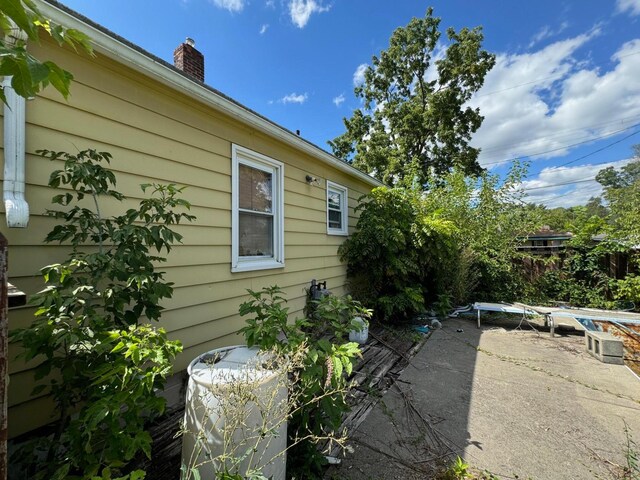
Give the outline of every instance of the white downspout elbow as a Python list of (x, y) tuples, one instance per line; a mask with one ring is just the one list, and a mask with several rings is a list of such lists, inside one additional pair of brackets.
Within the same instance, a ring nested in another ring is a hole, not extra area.
[(29, 220), (29, 206), (25, 197), (25, 99), (17, 94), (11, 86), (11, 77), (4, 77), (3, 84), (6, 101), (4, 108), (4, 164), (3, 197), (8, 228), (26, 228)]

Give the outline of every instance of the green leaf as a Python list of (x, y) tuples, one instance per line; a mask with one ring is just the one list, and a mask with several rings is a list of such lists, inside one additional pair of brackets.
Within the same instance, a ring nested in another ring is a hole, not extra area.
[(343, 367), (342, 363), (339, 358), (335, 357), (331, 358), (333, 365), (333, 377), (337, 379), (341, 377), (343, 371)]
[(27, 54), (26, 60), (26, 64), (30, 74), (31, 82), (37, 84), (39, 84), (47, 80), (50, 72), (50, 68), (46, 65), (40, 62), (33, 57)]
[(73, 79), (73, 75), (69, 72), (61, 68), (53, 62), (48, 61), (43, 63), (47, 68), (49, 72), (47, 79), (58, 92), (62, 94), (66, 100), (70, 94), (70, 84)]
[(8, 17), (22, 30), (28, 34), (29, 38), (36, 39), (36, 32), (32, 21), (23, 5), (22, 0), (3, 0), (2, 5), (2, 13)]
[(138, 469), (138, 470), (133, 471), (130, 475), (130, 480), (142, 480), (146, 478), (146, 472)]
[(33, 388), (31, 395), (35, 397), (42, 393), (47, 387), (47, 385), (42, 384)]

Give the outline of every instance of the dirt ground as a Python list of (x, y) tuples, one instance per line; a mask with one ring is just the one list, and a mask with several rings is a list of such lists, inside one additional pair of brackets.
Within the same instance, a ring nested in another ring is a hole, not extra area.
[(585, 352), (583, 335), (561, 335), (551, 339), (548, 332), (515, 329), (517, 321), (502, 328), (483, 318), (483, 328), (478, 330), (473, 319), (447, 319), (440, 330), (435, 331), (389, 391), (383, 396), (364, 422), (351, 436), (352, 452), (347, 454), (340, 465), (329, 468), (326, 478), (359, 480), (380, 479), (431, 479), (438, 467), (458, 455), (477, 468), (487, 470), (503, 479), (515, 478), (541, 480), (615, 478), (616, 465), (624, 465), (627, 440), (625, 425), (635, 441), (640, 445), (640, 379), (624, 366), (603, 364)]

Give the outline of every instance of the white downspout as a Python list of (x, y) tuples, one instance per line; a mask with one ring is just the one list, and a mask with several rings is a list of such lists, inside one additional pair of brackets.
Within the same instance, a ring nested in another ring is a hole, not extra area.
[[(29, 206), (25, 197), (25, 99), (17, 94), (11, 86), (11, 77), (4, 77), (3, 84), (6, 101), (4, 108), (4, 164), (3, 197), (5, 208), (7, 225), (11, 228), (26, 228), (29, 220)], [(15, 29), (12, 36), (6, 39), (9, 41), (26, 40), (26, 35), (22, 31)]]

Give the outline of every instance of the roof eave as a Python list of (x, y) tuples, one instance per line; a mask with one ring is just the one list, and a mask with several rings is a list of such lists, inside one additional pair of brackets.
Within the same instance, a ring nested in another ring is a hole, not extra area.
[(281, 126), (254, 112), (213, 89), (190, 78), (162, 60), (110, 32), (102, 27), (57, 3), (43, 0), (37, 0), (37, 4), (43, 15), (58, 24), (81, 31), (90, 37), (96, 51), (129, 67), (216, 110), (237, 119), (263, 133), (303, 152), (374, 187), (383, 186), (383, 183), (323, 150), (317, 146), (303, 139)]

